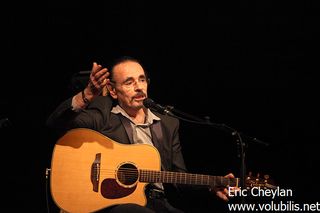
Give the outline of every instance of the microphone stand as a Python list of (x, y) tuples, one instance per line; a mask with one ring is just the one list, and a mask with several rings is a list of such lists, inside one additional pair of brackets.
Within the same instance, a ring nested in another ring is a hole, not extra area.
[[(236, 136), (238, 138), (236, 139), (237, 145), (241, 148), (237, 150), (239, 151), (238, 156), (240, 159), (240, 186), (243, 188), (247, 187), (246, 186), (245, 181), (246, 173), (246, 169), (245, 156), (246, 158), (245, 148), (246, 144), (243, 142), (242, 137), (246, 138), (248, 142), (254, 143), (266, 146), (269, 146), (269, 144), (260, 140), (256, 138), (245, 135), (230, 127), (224, 124), (213, 123), (210, 121), (210, 117), (207, 116), (203, 119), (193, 115), (180, 111), (176, 109), (172, 106), (166, 106), (166, 114), (181, 120), (189, 122), (203, 125), (207, 125), (213, 127), (231, 134), (232, 136)], [(245, 199), (243, 195), (241, 198), (243, 204), (245, 201)], [(176, 114), (178, 114), (184, 116), (184, 117), (177, 116)]]

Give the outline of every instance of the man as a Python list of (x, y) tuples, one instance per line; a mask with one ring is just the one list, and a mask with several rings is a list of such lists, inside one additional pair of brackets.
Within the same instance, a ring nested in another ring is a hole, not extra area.
[[(95, 130), (110, 138), (115, 141), (125, 144), (149, 144), (156, 147), (160, 154), (161, 158), (161, 169), (165, 171), (186, 172), (186, 168), (182, 154), (179, 138), (179, 121), (175, 118), (152, 111), (143, 105), (143, 100), (148, 97), (147, 92), (149, 80), (147, 74), (139, 61), (133, 58), (127, 57), (123, 57), (115, 61), (110, 71), (97, 63), (93, 63), (92, 69), (87, 87), (76, 95), (60, 104), (57, 108), (50, 116), (47, 121), (48, 126), (61, 129), (63, 131), (75, 128), (87, 128)], [(173, 206), (167, 201), (165, 193), (166, 189), (166, 185), (159, 183), (150, 184), (146, 187), (147, 203), (146, 207), (141, 206), (134, 204), (126, 204), (116, 205), (103, 210), (106, 212), (183, 212)], [(213, 192), (219, 197), (224, 200), (228, 200), (226, 188), (218, 189), (214, 188)], [(108, 88), (109, 96), (102, 96), (101, 93), (104, 87)], [(225, 177), (233, 178), (232, 173)]]

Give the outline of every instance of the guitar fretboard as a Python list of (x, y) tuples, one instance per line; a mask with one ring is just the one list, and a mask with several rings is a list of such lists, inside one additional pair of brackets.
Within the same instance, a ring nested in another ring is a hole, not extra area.
[(140, 182), (159, 183), (169, 183), (186, 184), (197, 185), (220, 186), (238, 186), (238, 182), (239, 182), (238, 178), (227, 178), (220, 176), (212, 176), (208, 175), (196, 174), (177, 172), (161, 171), (143, 170), (139, 170), (140, 175), (139, 178)]

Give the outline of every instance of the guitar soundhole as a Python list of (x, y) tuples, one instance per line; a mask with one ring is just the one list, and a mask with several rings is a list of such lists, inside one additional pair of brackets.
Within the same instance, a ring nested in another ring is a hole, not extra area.
[(137, 182), (138, 178), (138, 172), (137, 168), (133, 165), (128, 163), (124, 163), (126, 164), (121, 165), (118, 170), (117, 173), (117, 178), (120, 183), (125, 187), (127, 186), (128, 187), (133, 184)]

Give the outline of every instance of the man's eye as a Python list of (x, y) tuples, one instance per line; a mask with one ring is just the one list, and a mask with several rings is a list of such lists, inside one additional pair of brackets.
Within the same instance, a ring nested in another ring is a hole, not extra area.
[(125, 83), (124, 81), (124, 85), (130, 85), (134, 82), (130, 81), (126, 81)]

